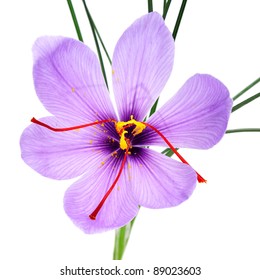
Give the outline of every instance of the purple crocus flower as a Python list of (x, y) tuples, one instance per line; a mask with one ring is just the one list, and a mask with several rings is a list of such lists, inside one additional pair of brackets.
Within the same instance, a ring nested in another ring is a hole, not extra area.
[[(121, 227), (136, 216), (140, 206), (151, 208), (160, 208), (176, 206), (184, 201), (192, 194), (197, 180), (201, 182), (205, 181), (177, 152), (174, 147), (204, 149), (214, 146), (223, 136), (227, 126), (232, 104), (227, 88), (218, 80), (210, 75), (200, 74), (192, 76), (171, 99), (145, 122), (143, 120), (165, 85), (172, 70), (174, 50), (174, 41), (161, 16), (156, 13), (149, 13), (136, 21), (126, 30), (117, 43), (113, 57), (112, 72), (114, 95), (118, 112), (116, 113), (102, 75), (97, 57), (86, 45), (73, 39), (61, 37), (44, 37), (37, 40), (33, 48), (34, 58), (33, 76), (37, 95), (45, 107), (53, 116), (43, 118), (39, 120), (31, 119), (34, 123), (25, 129), (21, 137), (22, 158), (31, 167), (44, 176), (55, 179), (68, 179), (81, 176), (65, 193), (64, 202), (65, 211), (75, 224), (86, 233), (94, 233)], [(170, 147), (179, 157), (182, 163), (146, 147), (153, 145)]]

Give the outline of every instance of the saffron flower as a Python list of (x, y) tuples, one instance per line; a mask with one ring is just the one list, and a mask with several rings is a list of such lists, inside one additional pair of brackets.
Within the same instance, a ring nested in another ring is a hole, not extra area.
[[(170, 100), (149, 118), (144, 121), (151, 107), (159, 96), (169, 77), (173, 66), (174, 41), (161, 16), (154, 12), (146, 15), (135, 21), (123, 34), (116, 45), (112, 62), (112, 80), (117, 113), (113, 106), (96, 55), (84, 44), (73, 39), (61, 37), (43, 37), (37, 40), (33, 48), (34, 60), (33, 74), (35, 87), (38, 97), (47, 110), (53, 115), (39, 120), (33, 118), (31, 125), (24, 130), (20, 141), (23, 160), (32, 168), (44, 176), (55, 179), (68, 179), (80, 176), (65, 193), (64, 202), (65, 211), (75, 224), (86, 233), (95, 233), (122, 227), (136, 216), (140, 206), (151, 208), (164, 208), (178, 205), (190, 197), (198, 181), (205, 182), (204, 178), (195, 171), (174, 147), (183, 148), (208, 149), (216, 144), (224, 136), (230, 114), (232, 103), (227, 89), (217, 78), (204, 74), (197, 74), (190, 78)], [(171, 148), (180, 159), (175, 160), (149, 148), (154, 145)]]

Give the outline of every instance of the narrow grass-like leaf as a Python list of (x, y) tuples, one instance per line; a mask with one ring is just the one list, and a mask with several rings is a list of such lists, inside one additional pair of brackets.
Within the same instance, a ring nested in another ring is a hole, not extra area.
[(152, 0), (148, 0), (148, 12), (153, 12), (153, 1)]
[[(169, 157), (170, 157), (175, 153), (169, 148), (167, 148), (161, 152), (163, 154)], [(178, 148), (175, 149), (178, 150)]]
[(159, 99), (159, 96), (153, 105), (150, 111), (149, 116), (149, 117), (156, 111)]
[(254, 95), (245, 100), (234, 106), (233, 105), (232, 112), (233, 112), (239, 109), (247, 104), (251, 102), (259, 97), (260, 97), (260, 93), (258, 93)]
[(165, 1), (167, 0), (164, 0), (163, 13), (162, 18), (163, 16), (164, 21), (165, 20), (171, 3), (171, 0)]
[(233, 97), (233, 101), (234, 101), (241, 96), (255, 85), (260, 82), (260, 77), (258, 78), (253, 82), (249, 85), (236, 95)]
[(179, 28), (184, 12), (186, 6), (187, 0), (183, 0), (181, 5), (177, 19), (175, 25), (172, 35), (175, 41), (175, 39), (176, 39)]
[(260, 132), (260, 128), (242, 128), (238, 129), (231, 129), (226, 131), (226, 134), (234, 133), (247, 132)]
[(96, 32), (95, 25), (88, 8), (86, 4), (85, 0), (82, 1), (85, 9), (85, 11), (87, 15), (92, 32), (96, 47), (100, 63), (102, 72), (107, 88), (108, 88), (107, 78), (106, 76), (105, 69), (101, 52), (98, 41)]
[(105, 53), (110, 64), (111, 65), (112, 65), (112, 61), (105, 46), (98, 30), (93, 20), (92, 20), (96, 33), (103, 49)]
[(82, 43), (83, 41), (83, 39), (80, 29), (77, 19), (73, 5), (71, 0), (67, 0), (67, 1), (70, 11), (73, 21), (76, 31), (78, 38)]

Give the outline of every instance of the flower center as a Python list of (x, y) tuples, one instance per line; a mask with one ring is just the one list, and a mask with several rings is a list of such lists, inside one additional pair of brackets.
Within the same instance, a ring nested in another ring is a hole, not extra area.
[[(120, 122), (115, 122), (115, 128), (117, 132), (120, 137), (120, 141), (119, 143), (122, 150), (130, 149), (132, 148), (131, 144), (130, 137), (126, 137), (126, 134), (130, 134), (134, 136), (135, 136), (141, 133), (146, 127), (146, 126), (144, 123), (136, 121), (133, 117), (133, 115), (131, 115), (130, 118), (130, 120), (126, 122), (118, 121)], [(127, 129), (132, 127), (135, 126), (134, 129), (131, 130), (131, 132), (128, 130)]]

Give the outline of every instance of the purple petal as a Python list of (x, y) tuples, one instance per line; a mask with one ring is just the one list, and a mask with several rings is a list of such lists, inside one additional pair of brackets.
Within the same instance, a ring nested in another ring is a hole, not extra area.
[(78, 181), (73, 184), (67, 191), (64, 198), (64, 207), (67, 214), (78, 227), (82, 229), (86, 233), (95, 233), (118, 228), (125, 225), (135, 217), (139, 209), (137, 201), (133, 197), (130, 187), (130, 182), (126, 180), (126, 174), (122, 174), (117, 184), (105, 202), (99, 213), (97, 215), (96, 220), (92, 220), (88, 217), (95, 209), (113, 183), (119, 170), (122, 160), (113, 158), (112, 157), (101, 167), (97, 167), (89, 173), (85, 175)]
[(113, 73), (113, 84), (115, 96), (120, 118), (121, 120), (126, 121), (130, 119), (130, 115), (133, 115), (136, 120), (142, 120), (159, 95), (166, 83), (171, 72), (173, 64), (174, 48), (174, 42), (171, 35), (162, 18), (158, 13), (149, 13), (136, 21), (127, 29), (119, 40), (115, 48), (112, 65)]
[(39, 98), (48, 111), (58, 117), (70, 120), (73, 119), (80, 121), (112, 118), (116, 118), (103, 77), (101, 73), (100, 66), (96, 56), (87, 46), (80, 42), (69, 38), (57, 37), (42, 37), (37, 40), (33, 48), (34, 60), (34, 67), (33, 72), (35, 88)]
[[(111, 148), (104, 144), (107, 137), (106, 133), (99, 130), (97, 128), (91, 127), (77, 131), (59, 132), (54, 132), (41, 126), (34, 124), (32, 124), (23, 131), (20, 142), (23, 160), (32, 168), (44, 176), (55, 179), (68, 179), (78, 176), (87, 171), (89, 172), (94, 168), (101, 165), (109, 156), (110, 158)], [(55, 127), (67, 127), (72, 125), (67, 122), (59, 120), (54, 117), (47, 117), (40, 120), (45, 123)]]
[[(147, 121), (162, 132), (175, 147), (206, 149), (210, 148), (220, 141), (226, 130), (232, 106), (232, 101), (230, 97), (228, 89), (218, 80), (210, 75), (202, 74), (196, 74), (188, 80), (178, 92), (160, 109)], [(147, 145), (166, 145), (162, 139), (152, 131), (148, 129), (146, 132), (145, 137), (142, 141)]]
[(190, 197), (195, 187), (197, 178), (195, 171), (188, 165), (181, 163), (150, 149), (139, 149), (141, 150), (140, 154), (135, 157), (128, 156), (129, 163), (128, 168), (129, 178), (131, 178), (132, 189), (138, 203), (142, 206), (150, 208), (164, 208), (178, 205)]

